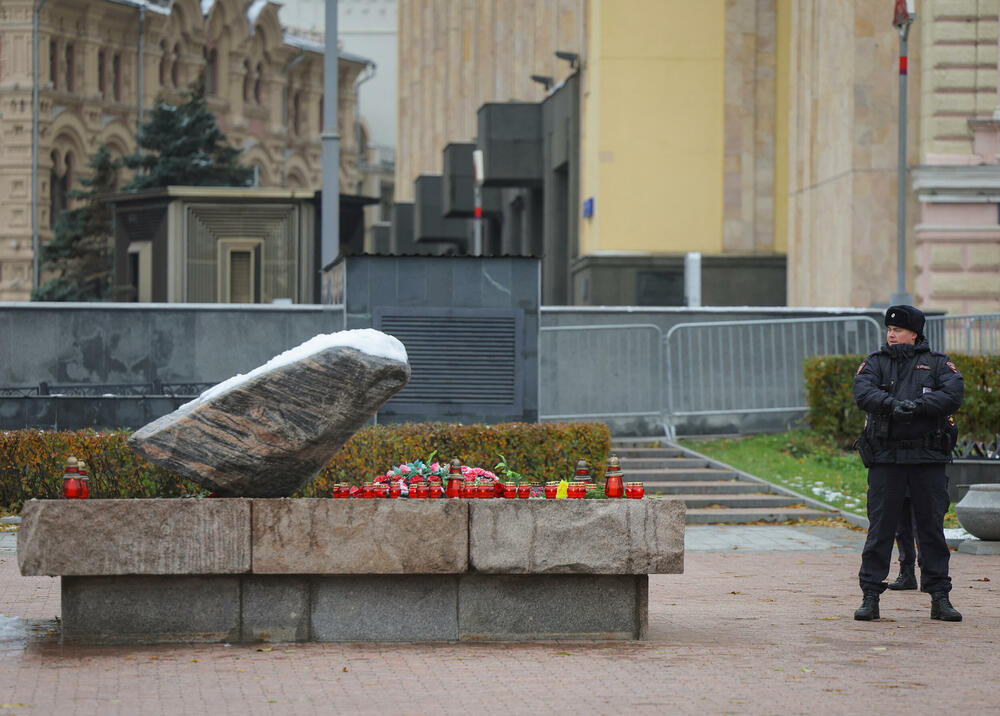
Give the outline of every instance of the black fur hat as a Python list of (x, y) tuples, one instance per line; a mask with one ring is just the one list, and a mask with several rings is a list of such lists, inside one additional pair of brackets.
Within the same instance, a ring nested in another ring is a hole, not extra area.
[(907, 329), (913, 331), (919, 335), (923, 335), (923, 331), (925, 323), (925, 316), (920, 310), (912, 306), (906, 305), (896, 305), (890, 307), (886, 310), (884, 322), (886, 327), (893, 326)]

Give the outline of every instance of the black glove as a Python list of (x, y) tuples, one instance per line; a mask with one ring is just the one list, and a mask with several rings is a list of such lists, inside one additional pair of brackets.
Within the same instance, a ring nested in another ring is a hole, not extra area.
[(899, 401), (893, 401), (893, 409), (892, 414), (893, 418), (901, 422), (911, 422), (916, 415), (917, 405), (914, 401), (909, 400)]

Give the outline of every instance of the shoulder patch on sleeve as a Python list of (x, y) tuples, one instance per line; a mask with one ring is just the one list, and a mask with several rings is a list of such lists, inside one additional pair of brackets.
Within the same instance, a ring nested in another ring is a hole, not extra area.
[(959, 373), (955, 365), (952, 361), (948, 360), (946, 364), (950, 370), (954, 373)]
[(862, 361), (855, 375), (859, 375), (865, 367), (867, 363), (867, 361)]

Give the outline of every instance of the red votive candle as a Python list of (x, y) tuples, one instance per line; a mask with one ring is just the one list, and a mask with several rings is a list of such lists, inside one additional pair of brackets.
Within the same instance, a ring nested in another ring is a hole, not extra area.
[(555, 499), (557, 495), (558, 487), (558, 482), (547, 482), (543, 488), (545, 499)]
[(388, 493), (388, 497), (393, 499), (401, 497), (401, 487), (398, 482), (394, 482), (389, 486)]
[(362, 486), (362, 498), (374, 498), (374, 487), (372, 483), (368, 483)]
[(387, 498), (388, 496), (389, 487), (384, 483), (378, 483), (373, 486), (373, 493), (374, 497), (379, 498)]
[(64, 499), (78, 499), (80, 496), (80, 492), (81, 488), (79, 479), (74, 475), (64, 475), (63, 492)]
[(440, 483), (441, 482), (431, 482), (429, 486), (429, 497), (433, 499), (437, 499), (443, 497), (444, 493), (444, 489)]
[(484, 482), (479, 484), (478, 493), (478, 497), (481, 499), (485, 499), (494, 498), (495, 490), (493, 483), (489, 482)]
[(521, 499), (528, 499), (531, 495), (531, 486), (528, 484), (520, 484), (517, 488), (517, 497)]
[(421, 482), (410, 486), (410, 496), (419, 499), (426, 499), (429, 493), (429, 489), (426, 483)]
[(503, 492), (503, 497), (507, 499), (512, 499), (517, 497), (518, 489), (516, 484), (512, 482), (504, 483)]

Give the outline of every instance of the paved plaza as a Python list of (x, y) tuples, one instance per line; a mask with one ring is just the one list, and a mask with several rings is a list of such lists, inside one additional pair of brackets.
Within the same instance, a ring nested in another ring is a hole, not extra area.
[(856, 579), (864, 533), (839, 527), (801, 526), (688, 526), (684, 575), (650, 576), (650, 640), (636, 643), (561, 642), (498, 644), (260, 644), (79, 647), (60, 645), (54, 635), (61, 604), (57, 578), (19, 576), (11, 535), (0, 536), (0, 714), (129, 714), (547, 713), (833, 714), (915, 712), (997, 713), (1000, 690), (1000, 557), (952, 553), (953, 601), (966, 620), (952, 625), (929, 619), (929, 596), (915, 592), (884, 594), (881, 622), (854, 622), (851, 614), (861, 601)]

